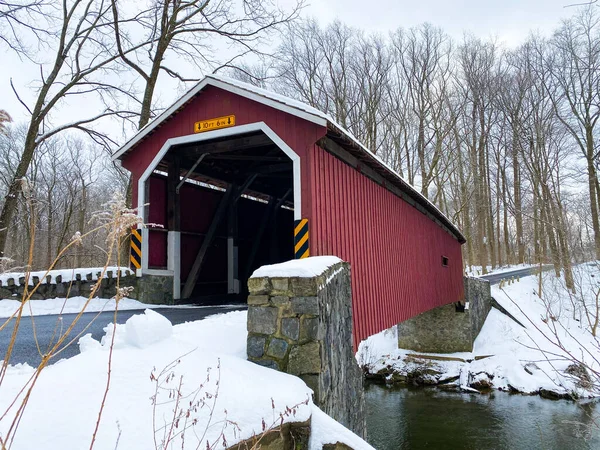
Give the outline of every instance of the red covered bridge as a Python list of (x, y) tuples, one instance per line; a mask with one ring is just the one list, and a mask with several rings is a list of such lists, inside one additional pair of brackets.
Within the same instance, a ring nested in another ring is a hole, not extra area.
[(134, 204), (149, 225), (134, 241), (132, 263), (140, 276), (172, 278), (172, 295), (175, 300), (229, 302), (231, 296), (244, 298), (247, 279), (258, 266), (310, 255), (335, 255), (351, 263), (353, 298), (354, 334), (356, 342), (425, 311), (464, 299), (461, 246), (466, 241), (457, 228), (433, 205), (327, 115), (303, 103), (225, 77), (210, 75), (126, 143), (114, 156), (132, 173)]

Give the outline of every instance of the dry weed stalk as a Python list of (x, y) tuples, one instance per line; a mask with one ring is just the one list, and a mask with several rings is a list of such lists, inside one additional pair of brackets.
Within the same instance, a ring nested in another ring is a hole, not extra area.
[[(23, 310), (29, 303), (33, 295), (63, 255), (72, 247), (79, 244), (89, 236), (103, 229), (107, 234), (106, 242), (105, 263), (97, 281), (93, 286), (83, 306), (69, 326), (44, 353), (41, 349), (35, 331), (35, 320), (32, 311), (30, 316), (32, 321), (35, 341), (41, 358), (41, 362), (4, 412), (0, 411), (0, 421), (7, 419), (13, 408), (17, 407), (7, 432), (0, 439), (0, 449), (5, 450), (12, 446), (19, 425), (29, 401), (32, 392), (43, 370), (47, 367), (50, 360), (58, 355), (62, 350), (75, 342), (87, 329), (91, 323), (86, 326), (77, 336), (70, 338), (72, 332), (97, 292), (111, 262), (116, 254), (118, 259), (119, 249), (122, 241), (132, 228), (141, 224), (141, 220), (134, 210), (126, 208), (124, 198), (117, 194), (105, 205), (105, 210), (98, 213), (95, 217), (100, 223), (85, 233), (76, 233), (72, 240), (61, 250), (45, 273), (35, 285), (30, 289), (29, 283), (30, 273), (29, 268), (32, 267), (35, 236), (35, 203), (29, 194), (30, 190), (24, 181), (23, 192), (30, 211), (31, 229), (28, 263), (24, 284), (24, 290), (19, 308), (0, 326), (0, 331), (7, 327), (10, 322), (14, 320), (13, 330), (0, 370), (0, 388), (5, 378), (21, 321), (23, 317)], [(106, 387), (89, 449), (93, 448), (96, 436), (110, 383), (110, 376), (112, 353), (112, 342), (108, 360), (109, 370)], [(128, 292), (119, 286), (120, 270), (117, 276), (117, 306), (119, 301)]]
[[(176, 439), (180, 439), (182, 450), (185, 445), (187, 431), (192, 429), (197, 441), (196, 450), (201, 447), (209, 429), (215, 426), (221, 426), (219, 434), (212, 444), (206, 440), (206, 450), (214, 449), (220, 443), (227, 448), (225, 431), (230, 425), (233, 429), (235, 437), (240, 430), (236, 423), (228, 419), (226, 409), (224, 419), (214, 422), (214, 416), (219, 395), (221, 368), (219, 359), (217, 363), (217, 375), (213, 392), (208, 390), (211, 379), (211, 367), (207, 368), (206, 377), (194, 390), (187, 394), (183, 394), (184, 375), (176, 376), (175, 369), (181, 362), (182, 358), (188, 355), (189, 353), (173, 361), (163, 368), (160, 372), (152, 371), (149, 377), (155, 386), (154, 393), (151, 399), (155, 450), (165, 450), (174, 447)], [(157, 425), (157, 406), (172, 404), (172, 413), (168, 420), (164, 419), (162, 425)], [(200, 413), (207, 410), (208, 417), (203, 426), (202, 434), (200, 436), (195, 428), (200, 421)], [(166, 395), (167, 400), (160, 400)]]
[(307, 406), (310, 402), (308, 397), (303, 401), (298, 403), (290, 407), (286, 406), (283, 411), (277, 412), (274, 400), (271, 397), (271, 404), (273, 417), (271, 422), (268, 426), (264, 419), (262, 421), (262, 434), (253, 437), (254, 443), (250, 449), (251, 450), (257, 450), (261, 448), (261, 442), (270, 432), (279, 430), (281, 433), (285, 419), (285, 418), (293, 416), (295, 417), (298, 411), (301, 406)]
[[(154, 384), (154, 393), (151, 398), (155, 450), (166, 450), (178, 447), (184, 450), (189, 432), (193, 433), (195, 441), (193, 445), (196, 450), (213, 450), (219, 446), (227, 449), (229, 445), (225, 433), (228, 428), (232, 427), (234, 439), (239, 439), (241, 430), (238, 424), (228, 418), (228, 410), (223, 410), (224, 418), (215, 421), (221, 381), (221, 363), (219, 358), (216, 368), (216, 379), (211, 387), (212, 368), (208, 366), (205, 378), (195, 389), (188, 393), (184, 393), (184, 376), (176, 374), (175, 369), (190, 352), (167, 364), (160, 372), (155, 369), (150, 373), (150, 379)], [(244, 442), (244, 450), (259, 450), (264, 437), (272, 432), (281, 431), (285, 418), (295, 416), (302, 405), (308, 405), (309, 398), (291, 407), (286, 406), (282, 411), (277, 411), (274, 400), (271, 398), (272, 420), (268, 424), (263, 417), (261, 425), (262, 429), (260, 434), (255, 434)], [(163, 417), (163, 423), (158, 425), (158, 414), (157, 407), (168, 405), (172, 407), (169, 418)], [(211, 442), (207, 437), (209, 430), (215, 427), (220, 427), (217, 435)], [(206, 413), (204, 421), (200, 418), (202, 412)], [(198, 432), (198, 424), (201, 428), (201, 433)]]

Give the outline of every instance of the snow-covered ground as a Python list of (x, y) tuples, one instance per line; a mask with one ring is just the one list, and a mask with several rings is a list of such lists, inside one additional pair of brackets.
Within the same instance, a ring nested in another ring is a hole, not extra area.
[[(395, 328), (382, 332), (361, 343), (357, 356), (359, 363), (368, 365), (371, 373), (386, 373), (391, 382), (419, 376), (418, 383), (455, 385), (467, 390), (491, 388), (514, 390), (525, 393), (537, 393), (541, 390), (584, 397), (599, 396), (598, 385), (600, 381), (588, 370), (592, 384), (564, 371), (577, 360), (596, 372), (600, 371), (600, 342), (591, 334), (591, 327), (582, 304), (583, 298), (587, 303), (592, 326), (596, 315), (596, 295), (600, 290), (600, 266), (595, 262), (574, 267), (577, 295), (569, 294), (562, 279), (555, 278), (553, 272), (544, 272), (542, 300), (537, 295), (539, 278), (535, 276), (526, 277), (510, 285), (492, 286), (492, 295), (496, 301), (519, 321), (523, 327), (496, 309), (492, 309), (474, 345), (474, 351), (470, 353), (416, 356), (414, 352), (397, 348), (397, 338)], [(437, 356), (456, 360), (436, 360)]]
[[(65, 269), (46, 271), (37, 271), (29, 272), (29, 277), (28, 284), (33, 287), (33, 278), (37, 277), (41, 284), (46, 284), (50, 275), (50, 284), (57, 284), (57, 277), (61, 276), (61, 282), (70, 282), (77, 279), (78, 274), (82, 280), (86, 280), (89, 274), (92, 281), (97, 281), (99, 273), (103, 274), (103, 278), (107, 278), (110, 272), (112, 277), (116, 277), (120, 270), (120, 276), (125, 276), (130, 275), (134, 272), (125, 267), (108, 266), (106, 270), (102, 267), (89, 268)], [(20, 282), (20, 279), (25, 277), (25, 272), (2, 272), (0, 275), (0, 285), (6, 285), (11, 278), (17, 286)]]
[[(83, 308), (88, 299), (87, 297), (76, 296), (67, 298), (58, 298), (42, 300), (30, 300), (24, 305), (22, 316), (35, 316), (56, 314), (79, 313)], [(124, 298), (119, 301), (118, 310), (135, 310), (169, 308), (195, 308), (198, 306), (177, 305), (151, 305), (145, 304), (133, 299)], [(116, 307), (116, 303), (115, 299), (98, 298), (92, 298), (85, 309), (86, 312), (114, 311)], [(21, 301), (10, 299), (0, 299), (0, 318), (7, 318), (13, 316), (21, 305)]]
[[(145, 449), (165, 448), (161, 444), (170, 434), (174, 441), (167, 448), (208, 448), (227, 447), (284, 421), (304, 421), (312, 416), (311, 449), (321, 449), (324, 443), (343, 442), (355, 449), (371, 449), (369, 445), (317, 409), (311, 401), (311, 391), (299, 378), (262, 367), (246, 361), (246, 312), (233, 312), (175, 326), (157, 312), (147, 309), (144, 314), (134, 316), (122, 325), (118, 325), (113, 335), (113, 324), (105, 328), (105, 335), (100, 342), (87, 335), (79, 339), (81, 354), (45, 368), (36, 383), (14, 438), (12, 449), (51, 448), (77, 449), (89, 447), (107, 383), (107, 374), (111, 343), (114, 337), (110, 384), (94, 449)], [(24, 364), (9, 368), (0, 386), (0, 436), (6, 436), (25, 393), (21, 389), (30, 382), (35, 369)]]

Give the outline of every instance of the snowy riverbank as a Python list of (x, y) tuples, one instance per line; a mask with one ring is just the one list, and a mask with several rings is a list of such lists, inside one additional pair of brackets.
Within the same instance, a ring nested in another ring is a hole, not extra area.
[(493, 307), (475, 343), (473, 353), (418, 355), (411, 351), (398, 349), (396, 331), (392, 328), (370, 338), (361, 344), (357, 356), (359, 363), (367, 369), (370, 377), (390, 383), (403, 383), (429, 385), (442, 385), (448, 388), (483, 391), (496, 389), (548, 396), (574, 398), (599, 396), (600, 344), (591, 332), (597, 314), (596, 295), (600, 289), (600, 269), (597, 262), (578, 266), (574, 269), (577, 294), (570, 294), (560, 279), (555, 278), (552, 272), (543, 273), (542, 299), (538, 295), (538, 276), (529, 276), (509, 285), (492, 287), (492, 295), (498, 303), (516, 319), (520, 324)]
[[(207, 448), (228, 447), (281, 422), (302, 422), (311, 418), (310, 449), (320, 450), (325, 443), (342, 442), (357, 450), (372, 447), (316, 408), (312, 402), (310, 389), (299, 378), (246, 362), (246, 312), (233, 312), (175, 326), (157, 312), (148, 309), (144, 314), (133, 316), (125, 324), (117, 326), (111, 361), (111, 379), (97, 436), (96, 449), (141, 449), (157, 448), (169, 433), (176, 436), (176, 448)], [(79, 340), (81, 354), (45, 368), (36, 383), (16, 433), (13, 448), (46, 448), (51, 441), (53, 448), (88, 448), (94, 429), (106, 387), (113, 327), (109, 325), (100, 343), (88, 335)], [(30, 384), (35, 369), (25, 365), (10, 366), (0, 386), (0, 436), (5, 436), (23, 399), (22, 387)]]

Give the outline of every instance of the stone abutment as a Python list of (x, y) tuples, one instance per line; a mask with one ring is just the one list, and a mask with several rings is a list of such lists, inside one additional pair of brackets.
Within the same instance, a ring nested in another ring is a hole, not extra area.
[(317, 257), (266, 267), (272, 275), (261, 276), (261, 268), (249, 279), (247, 356), (249, 360), (264, 366), (300, 377), (314, 392), (313, 401), (326, 413), (361, 437), (366, 435), (362, 373), (354, 356), (352, 345), (352, 320), (350, 270), (349, 264), (338, 260), (321, 271), (317, 270), (313, 276), (307, 276), (303, 267), (311, 269)]
[(473, 344), (479, 333), (492, 306), (491, 288), (489, 282), (481, 279), (465, 277), (465, 304), (450, 304), (435, 308), (398, 324), (398, 347), (425, 353), (439, 353), (472, 352)]

